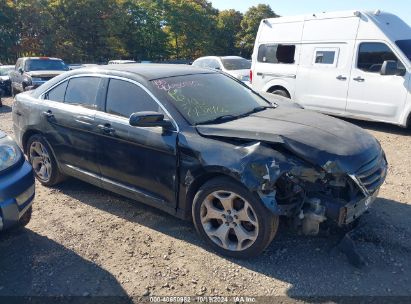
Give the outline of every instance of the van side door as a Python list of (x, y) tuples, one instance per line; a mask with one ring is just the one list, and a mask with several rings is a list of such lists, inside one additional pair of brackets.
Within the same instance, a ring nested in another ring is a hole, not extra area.
[(313, 44), (308, 43), (301, 46), (302, 47), (296, 87), (296, 93), (295, 97), (296, 101), (308, 109), (317, 110), (323, 112), (337, 114), (344, 114), (346, 106), (346, 101), (351, 70), (351, 62), (354, 45), (354, 41), (346, 41), (345, 43), (323, 44), (319, 43)]
[[(352, 73), (350, 79), (346, 113), (361, 118), (383, 121), (399, 124), (404, 106), (406, 100), (408, 80), (410, 76), (403, 64), (391, 47), (386, 42), (380, 41), (357, 41), (355, 58)], [(403, 71), (395, 75), (382, 75), (380, 71), (385, 61), (394, 61), (399, 71)]]

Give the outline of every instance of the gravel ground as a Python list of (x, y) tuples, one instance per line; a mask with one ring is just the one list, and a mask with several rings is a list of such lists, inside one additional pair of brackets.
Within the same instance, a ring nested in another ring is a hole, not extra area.
[[(355, 237), (356, 247), (366, 260), (366, 266), (360, 269), (353, 267), (348, 261), (345, 255), (334, 248), (342, 236), (335, 233), (324, 233), (316, 237), (303, 237), (290, 232), (281, 226), (277, 237), (266, 251), (258, 258), (247, 260), (228, 259), (213, 252), (198, 237), (192, 224), (177, 219), (162, 212), (108, 192), (74, 179), (70, 179), (55, 188), (46, 188), (37, 183), (32, 222), (23, 230), (7, 232), (0, 235), (0, 295), (78, 295), (83, 296), (102, 295), (211, 296), (284, 296), (280, 299), (293, 301), (312, 296), (328, 297), (353, 295), (364, 296), (411, 296), (411, 168), (410, 164), (411, 148), (411, 133), (398, 127), (381, 124), (351, 121), (364, 128), (380, 140), (390, 164), (388, 177), (372, 210), (363, 217), (364, 228), (358, 230)], [(0, 110), (0, 129), (12, 135), (11, 99), (4, 99), (4, 105)]]

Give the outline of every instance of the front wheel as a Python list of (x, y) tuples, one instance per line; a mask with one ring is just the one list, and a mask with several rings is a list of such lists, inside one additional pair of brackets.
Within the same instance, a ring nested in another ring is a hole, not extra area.
[(259, 255), (271, 242), (277, 232), (279, 221), (278, 216), (273, 215), (263, 206), (262, 202), (245, 188), (239, 184), (227, 178), (217, 178), (208, 182), (201, 187), (194, 198), (192, 212), (194, 224), (199, 234), (203, 236), (214, 249), (222, 254), (237, 258), (247, 258)]

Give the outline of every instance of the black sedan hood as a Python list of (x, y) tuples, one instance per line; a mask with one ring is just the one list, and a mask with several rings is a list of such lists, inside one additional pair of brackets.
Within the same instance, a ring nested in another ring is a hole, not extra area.
[(202, 136), (207, 136), (260, 141), (270, 143), (280, 144), (292, 153), (314, 165), (318, 165), (330, 172), (342, 172), (353, 174), (363, 165), (381, 153), (381, 147), (375, 138), (362, 129), (344, 121), (321, 114), (309, 111), (284, 107), (278, 107), (253, 114), (249, 116), (223, 123), (197, 126), (198, 131)]

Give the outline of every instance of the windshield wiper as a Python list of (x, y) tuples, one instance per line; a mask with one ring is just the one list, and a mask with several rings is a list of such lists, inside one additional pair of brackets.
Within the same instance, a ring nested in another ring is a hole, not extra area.
[(268, 106), (259, 106), (254, 108), (250, 111), (243, 114), (239, 115), (239, 117), (244, 117), (254, 113), (262, 111), (268, 109), (273, 109), (277, 108), (277, 105), (272, 105)]
[(236, 119), (236, 118), (240, 117), (239, 115), (225, 114), (227, 115), (222, 115), (212, 119), (200, 122), (195, 125), (199, 125), (206, 124), (215, 123), (224, 122), (230, 120)]
[(259, 106), (252, 109), (252, 110), (242, 114), (236, 115), (230, 114), (222, 115), (212, 119), (197, 123), (195, 124), (197, 125), (208, 124), (226, 122), (224, 121), (233, 120), (238, 118), (242, 118), (254, 113), (262, 111), (266, 109), (274, 109), (278, 106), (270, 105), (272, 106)]

